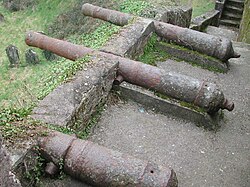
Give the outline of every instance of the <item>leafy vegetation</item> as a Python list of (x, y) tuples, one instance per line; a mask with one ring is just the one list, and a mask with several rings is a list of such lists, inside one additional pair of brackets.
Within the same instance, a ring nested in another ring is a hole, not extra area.
[(114, 34), (118, 33), (121, 27), (106, 22), (106, 23), (101, 24), (93, 33), (89, 34), (76, 35), (69, 37), (69, 40), (74, 43), (76, 44), (80, 44), (94, 49), (98, 49), (102, 47)]
[(157, 47), (158, 42), (157, 39), (157, 35), (155, 34), (153, 34), (149, 40), (147, 44), (144, 49), (143, 55), (142, 55), (136, 60), (143, 62), (147, 64), (156, 66), (156, 62), (161, 62), (171, 58), (171, 56), (167, 53), (161, 49)]
[(38, 99), (42, 99), (44, 97), (48, 94), (55, 88), (60, 84), (64, 82), (67, 82), (70, 78), (76, 74), (76, 72), (84, 68), (84, 65), (90, 61), (90, 56), (86, 56), (82, 58), (77, 60), (78, 61), (72, 61), (65, 59), (63, 59), (59, 61), (51, 67), (51, 74), (40, 81), (44, 82), (44, 86), (38, 91)]
[(24, 140), (26, 140), (28, 134), (30, 138), (31, 137), (38, 135), (43, 135), (43, 131), (46, 129), (39, 125), (40, 124), (29, 118), (28, 117), (29, 113), (31, 112), (31, 108), (24, 108), (18, 109), (14, 108), (11, 108), (7, 109), (2, 109), (1, 113), (0, 114), (0, 131), (2, 135), (9, 144), (15, 143), (15, 139)]
[(140, 1), (129, 0), (125, 0), (120, 6), (120, 11), (126, 13), (130, 13), (136, 15), (141, 15), (144, 10), (151, 6), (149, 2), (138, 0)]
[[(44, 169), (45, 167), (45, 159), (42, 157), (40, 151), (39, 153), (39, 149), (36, 145), (34, 148), (33, 146), (33, 153), (32, 157), (31, 155), (28, 156), (30, 160), (35, 160), (35, 161), (34, 165), (30, 166), (29, 170), (28, 171), (26, 167), (25, 170), (24, 177), (28, 182), (29, 180), (29, 185), (26, 186), (41, 186), (41, 177), (45, 175)], [(36, 158), (31, 158), (34, 157)]]
[[(0, 105), (2, 109), (0, 111), (0, 131), (4, 133), (5, 138), (12, 139), (12, 137), (21, 137), (28, 133), (34, 134), (34, 129), (38, 128), (41, 124), (32, 120), (28, 117), (32, 109), (36, 104), (38, 100), (43, 98), (48, 94), (56, 87), (62, 83), (70, 80), (78, 70), (84, 68), (84, 64), (88, 62), (91, 58), (85, 57), (75, 62), (64, 59), (52, 62), (48, 62), (41, 54), (41, 50), (33, 49), (39, 53), (41, 62), (37, 65), (26, 65), (24, 58), (24, 51), (28, 48), (24, 41), (24, 33), (29, 30), (42, 31), (46, 32), (54, 21), (60, 14), (65, 13), (67, 9), (71, 9), (80, 1), (76, 0), (67, 0), (63, 1), (57, 0), (42, 0), (34, 7), (13, 13), (4, 8), (1, 0), (0, 5), (0, 12), (4, 15), (5, 19), (0, 28), (1, 33), (0, 38), (1, 41), (0, 46), (1, 53), (0, 54)], [(84, 45), (91, 48), (98, 49), (104, 45), (113, 35), (119, 32), (120, 27), (105, 22), (97, 21), (99, 26), (92, 32), (86, 32), (79, 34), (69, 35), (66, 39), (74, 43)], [(143, 15), (152, 16), (149, 10), (153, 7), (151, 1), (115, 0), (110, 0), (110, 4), (116, 2), (119, 6), (118, 10), (136, 15)], [(146, 47), (144, 56), (141, 56), (139, 60), (154, 65), (155, 61), (162, 61), (165, 59), (170, 58), (168, 54), (160, 50), (156, 47), (157, 37), (154, 35)], [(21, 65), (19, 68), (10, 68), (9, 63), (5, 54), (5, 49), (10, 43), (18, 47), (20, 51)], [(90, 131), (91, 123), (82, 134), (78, 134), (79, 137), (85, 137)], [(71, 129), (63, 128), (65, 129), (55, 129), (65, 133), (78, 133)], [(92, 124), (96, 122), (97, 118), (93, 115)], [(159, 4), (159, 1), (154, 1), (154, 3)], [(171, 1), (170, 4), (178, 4)], [(51, 125), (43, 128), (51, 128)]]
[[(45, 0), (47, 1), (42, 1), (33, 9), (29, 8), (25, 10), (12, 13), (7, 10), (0, 3), (0, 11), (4, 14), (6, 21), (1, 25), (0, 30), (2, 34), (0, 38), (3, 41), (0, 45), (2, 52), (0, 55), (0, 74), (2, 75), (0, 81), (0, 106), (4, 109), (0, 111), (1, 133), (2, 131), (6, 138), (10, 140), (15, 137), (19, 137), (20, 134), (25, 135), (28, 128), (35, 128), (37, 122), (27, 118), (33, 108), (39, 99), (41, 99), (51, 92), (56, 87), (62, 83), (68, 81), (79, 70), (83, 68), (85, 63), (89, 61), (89, 57), (85, 57), (75, 62), (65, 59), (61, 59), (57, 61), (51, 62), (46, 61), (42, 56), (40, 50), (35, 49), (40, 55), (41, 61), (39, 65), (28, 66), (24, 61), (24, 51), (28, 48), (23, 40), (25, 32), (29, 30), (35, 30), (37, 31), (46, 30), (56, 17), (56, 16), (74, 5), (73, 0), (60, 1)], [(103, 23), (94, 32), (88, 33), (84, 33), (80, 35), (73, 35), (69, 36), (68, 40), (77, 44), (82, 44), (90, 48), (98, 49), (104, 45), (110, 38), (114, 34), (119, 32), (120, 27), (107, 23)], [(21, 65), (19, 68), (9, 68), (7, 58), (4, 49), (8, 44), (14, 44), (20, 49)], [(139, 15), (149, 4), (142, 1), (136, 1), (126, 0), (121, 4), (120, 9), (123, 11), (134, 14)], [(95, 123), (97, 119), (94, 115), (92, 120), (84, 132), (80, 134), (71, 129), (65, 128), (55, 129), (65, 133), (75, 133), (80, 137), (85, 137), (89, 132), (91, 124)], [(52, 125), (45, 128), (53, 129)], [(23, 110), (27, 112), (23, 116)]]

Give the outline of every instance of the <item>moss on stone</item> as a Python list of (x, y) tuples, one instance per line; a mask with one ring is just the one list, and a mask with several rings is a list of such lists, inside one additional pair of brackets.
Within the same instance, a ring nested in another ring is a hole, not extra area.
[(164, 94), (158, 92), (154, 92), (154, 96), (155, 94), (156, 96), (161, 98), (162, 99), (175, 102), (175, 103), (179, 103), (180, 106), (185, 107), (200, 113), (204, 114), (206, 113), (205, 109), (202, 108), (197, 106), (192, 103), (189, 103), (184, 101), (180, 101), (173, 98)]
[(192, 103), (189, 103), (182, 101), (180, 103), (181, 106), (192, 109), (193, 110), (200, 113), (204, 113), (203, 114), (207, 112), (202, 108), (197, 106)]
[(142, 55), (138, 58), (136, 60), (143, 62), (150, 65), (156, 66), (156, 62), (162, 62), (167, 60), (168, 59), (173, 59), (177, 61), (179, 61), (181, 60), (177, 58), (172, 56), (165, 51), (159, 48), (157, 44), (159, 43), (157, 38), (158, 36), (154, 33), (149, 40), (147, 44), (144, 48), (143, 55)]
[(246, 43), (250, 43), (250, 0), (245, 0), (244, 11), (242, 20), (240, 28), (240, 34), (238, 40)]
[(144, 49), (144, 53), (136, 60), (138, 60), (147, 64), (153, 65), (156, 66), (156, 62), (162, 62), (168, 60), (166, 59), (171, 59), (176, 61), (178, 62), (185, 61), (194, 66), (200, 67), (214, 72), (225, 73), (223, 70), (211, 65), (207, 64), (208, 65), (205, 64), (201, 65), (195, 62), (191, 61), (187, 61), (187, 60), (183, 58), (183, 59), (176, 57), (170, 54), (165, 50), (164, 51), (160, 45), (169, 47), (174, 48), (178, 50), (185, 51), (194, 55), (199, 56), (210, 61), (214, 61), (220, 63), (224, 63), (219, 60), (213, 57), (203, 54), (200, 53), (196, 51), (191, 50), (185, 47), (178, 45), (174, 43), (169, 43), (162, 41), (158, 41), (157, 36), (156, 34), (153, 34), (149, 40), (147, 44)]

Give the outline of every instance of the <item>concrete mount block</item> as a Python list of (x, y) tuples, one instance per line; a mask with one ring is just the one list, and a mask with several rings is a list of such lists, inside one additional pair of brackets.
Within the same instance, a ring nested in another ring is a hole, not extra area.
[(203, 55), (188, 49), (184, 50), (177, 47), (173, 45), (169, 44), (167, 45), (166, 43), (165, 45), (160, 43), (158, 46), (160, 46), (158, 47), (172, 56), (190, 63), (194, 63), (200, 66), (205, 69), (209, 69), (210, 68), (218, 70), (224, 73), (228, 72), (229, 68), (228, 67), (228, 63), (223, 62), (218, 59), (214, 58), (212, 58), (209, 56)]
[(214, 130), (218, 128), (219, 127), (220, 115), (218, 114), (214, 115), (216, 116), (211, 116), (206, 113), (197, 111), (187, 107), (183, 106), (178, 102), (175, 100), (168, 98), (170, 99), (163, 99), (157, 96), (150, 91), (141, 87), (127, 83), (122, 83), (121, 85), (112, 87), (114, 90), (118, 91), (120, 97), (126, 100), (131, 100), (138, 103), (142, 105), (146, 108), (155, 112), (160, 113), (164, 115), (170, 115), (174, 117), (174, 118), (181, 119), (192, 122), (193, 123), (197, 125), (195, 126), (203, 127), (206, 129), (210, 130)]
[(100, 103), (105, 101), (112, 87), (113, 81), (115, 77), (118, 63), (113, 61), (114, 62), (109, 62), (93, 55), (92, 60), (83, 70), (78, 72), (75, 76), (73, 80), (67, 83), (63, 84), (59, 86), (47, 96), (42, 100), (40, 101), (38, 105), (33, 111), (32, 117), (45, 123), (52, 124), (60, 126), (69, 127), (73, 128), (77, 130), (83, 129), (85, 125), (90, 121), (91, 115), (95, 112), (96, 108)]
[(225, 5), (225, 1), (227, 0), (216, 0), (215, 6), (215, 10), (218, 10), (219, 12), (219, 19), (220, 19)]
[(168, 23), (182, 27), (187, 27), (187, 29), (190, 25), (192, 16), (192, 7), (186, 6), (180, 6), (176, 7), (170, 7), (160, 10), (158, 14), (156, 15), (155, 20), (157, 20), (163, 22)]
[(201, 31), (205, 30), (209, 25), (218, 27), (219, 25), (219, 18), (220, 12), (217, 10), (214, 10), (210, 11), (206, 13), (194, 18), (193, 20), (192, 18), (192, 25), (189, 27), (194, 30)]
[(128, 25), (123, 27), (119, 33), (110, 40), (107, 43), (101, 50), (101, 51), (114, 54), (122, 57), (126, 57), (132, 59), (134, 59), (138, 57), (143, 53), (143, 49), (151, 35), (154, 30), (154, 24), (152, 20), (138, 18), (134, 23)]

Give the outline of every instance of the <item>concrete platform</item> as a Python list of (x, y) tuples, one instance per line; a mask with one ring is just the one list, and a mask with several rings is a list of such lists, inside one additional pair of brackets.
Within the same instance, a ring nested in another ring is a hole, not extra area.
[(227, 28), (229, 27), (225, 28), (226, 27), (220, 27), (208, 26), (206, 30), (204, 31), (207, 33), (212, 35), (222, 37), (220, 36), (225, 37), (233, 41), (237, 41), (238, 33), (239, 32), (235, 30), (231, 30)]
[(173, 62), (170, 61), (166, 62), (158, 63), (158, 66), (164, 69), (175, 71), (201, 79), (207, 79), (218, 84), (222, 89), (227, 97), (231, 99), (235, 102), (235, 110), (231, 112), (224, 111), (224, 119), (221, 123), (221, 127), (217, 132), (211, 131), (207, 131), (202, 128), (197, 127), (193, 124), (164, 115), (154, 113), (154, 111), (146, 111), (143, 106), (130, 102), (123, 104), (112, 105), (105, 111), (88, 140), (90, 140), (121, 152), (130, 154), (141, 159), (148, 159), (163, 165), (171, 166), (176, 172), (180, 187), (185, 186), (209, 187), (213, 186), (228, 187), (234, 187), (236, 186), (245, 187), (249, 186), (250, 182), (250, 115), (249, 111), (250, 107), (250, 62), (246, 59), (250, 59), (250, 49), (249, 45), (238, 43), (234, 43), (235, 50), (241, 54), (241, 58), (230, 60), (230, 71), (226, 74), (215, 73), (195, 67), (185, 63)]

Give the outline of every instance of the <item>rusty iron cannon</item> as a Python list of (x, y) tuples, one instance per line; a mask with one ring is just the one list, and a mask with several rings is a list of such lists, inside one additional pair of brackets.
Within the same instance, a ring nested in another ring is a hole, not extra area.
[(54, 174), (55, 168), (63, 164), (65, 173), (69, 174), (69, 175), (95, 186), (110, 187), (110, 186), (119, 187), (135, 186), (148, 187), (177, 187), (178, 183), (176, 175), (173, 169), (163, 166), (158, 165), (152, 162), (138, 159), (129, 155), (124, 154), (114, 150), (112, 150), (89, 141), (78, 139), (72, 136), (57, 132), (52, 132), (47, 136), (39, 139), (38, 144), (42, 155), (49, 163), (45, 169), (46, 172), (50, 174)]
[[(154, 21), (155, 31), (157, 35), (172, 41), (179, 45), (184, 46), (190, 49), (219, 59), (223, 61), (226, 61), (231, 58), (236, 58), (241, 56), (235, 52), (234, 52), (231, 41), (225, 38), (214, 36), (204, 33), (196, 31), (191, 29), (185, 28), (162, 22)], [(117, 25), (123, 26), (129, 23), (129, 20), (132, 20), (134, 16), (124, 13), (95, 6), (87, 3), (82, 5), (82, 11), (84, 15), (89, 16), (107, 21)]]
[(76, 45), (69, 42), (64, 41), (52, 38), (39, 33), (33, 32), (28, 32), (26, 36), (26, 43), (31, 46), (38, 47), (47, 50), (71, 60), (75, 60), (84, 56), (88, 54), (92, 55), (96, 55), (109, 61), (115, 61), (119, 62), (119, 67), (117, 73), (117, 78), (113, 83), (120, 84), (124, 79), (124, 81), (140, 86), (157, 91), (173, 98), (193, 104), (202, 108), (206, 111), (211, 114), (216, 112), (220, 109), (226, 109), (230, 111), (234, 110), (234, 104), (228, 101), (224, 96), (224, 95), (217, 85), (215, 84), (200, 80), (173, 72), (167, 72), (157, 67), (149, 65), (136, 61), (128, 59), (111, 54), (103, 52), (90, 49), (80, 45)]

